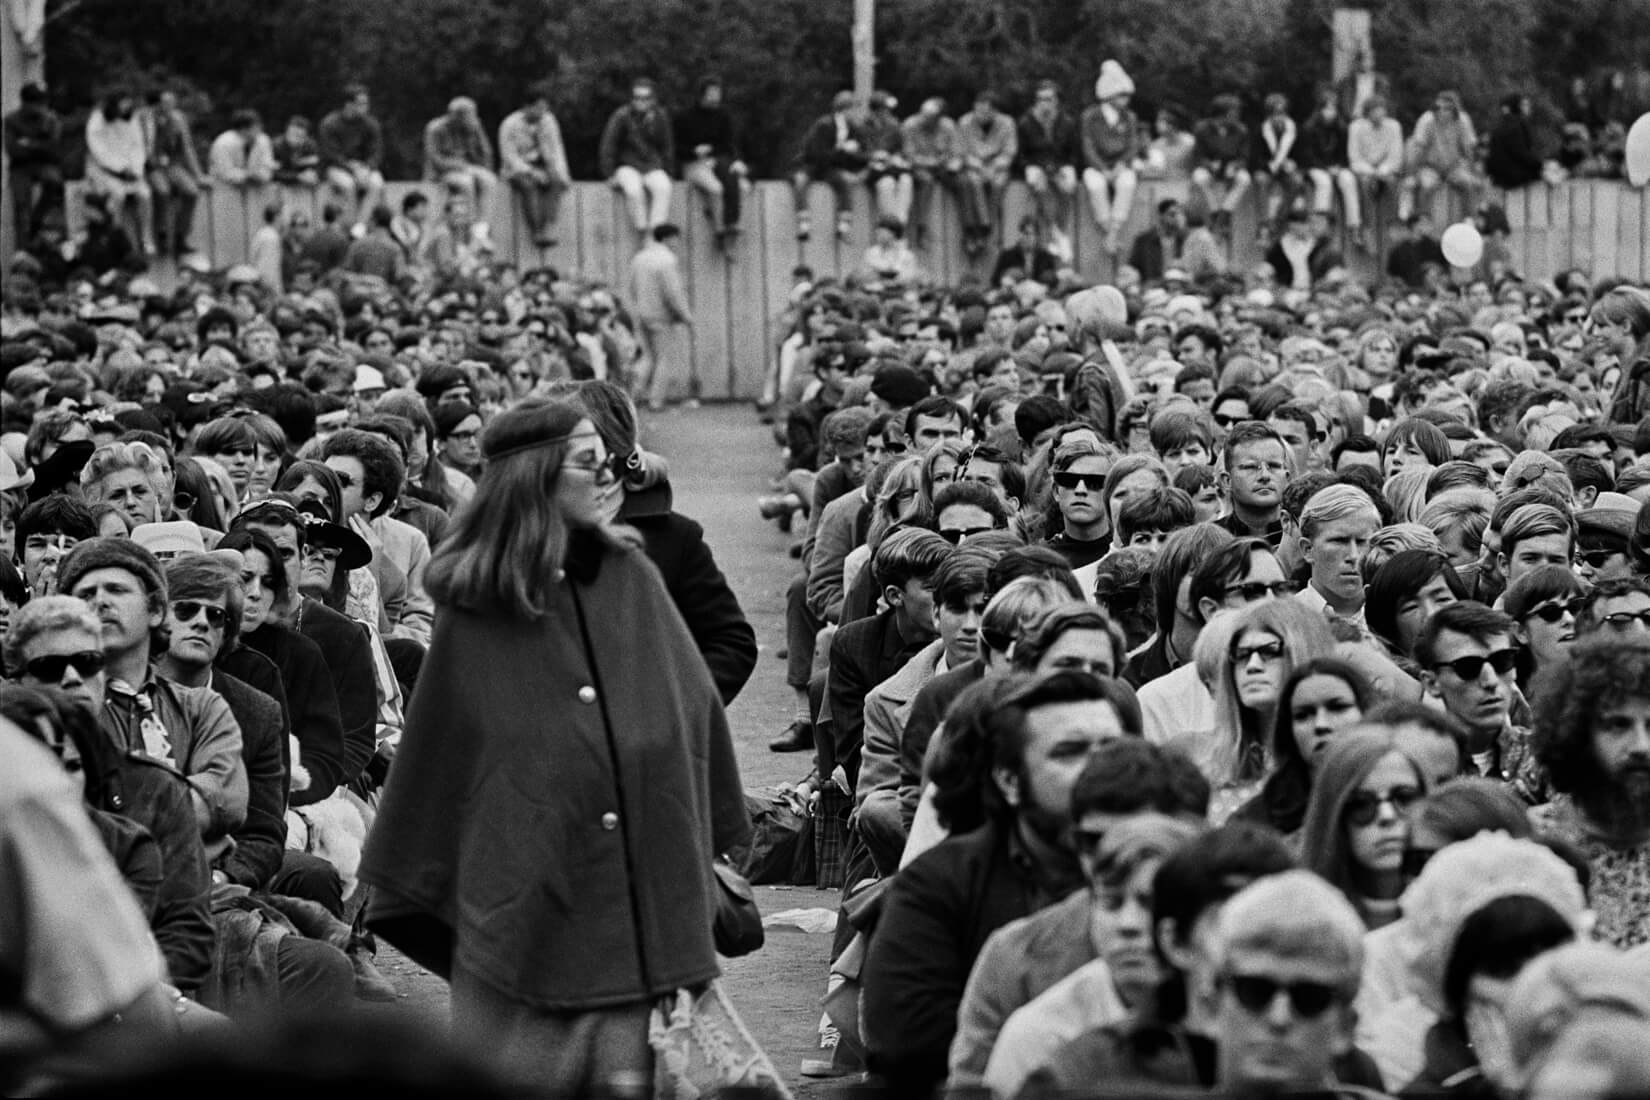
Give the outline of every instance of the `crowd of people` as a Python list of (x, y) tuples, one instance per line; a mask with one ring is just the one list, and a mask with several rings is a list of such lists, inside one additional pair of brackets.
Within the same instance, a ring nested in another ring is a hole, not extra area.
[[(1195, 283), (1173, 267), (1110, 286), (1077, 286), (1038, 257), (1037, 225), (988, 284), (800, 277), (765, 401), (784, 465), (760, 511), (792, 533), (800, 566), (785, 603), (789, 723), (770, 748), (808, 753), (820, 882), (843, 890), (812, 1077), (857, 1077), (892, 1094), (1630, 1097), (1650, 1090), (1650, 290), (1605, 272), (1508, 270), (1360, 285), (1291, 242), (1277, 248), (1299, 268)], [(668, 1044), (686, 990), (692, 1012), (717, 974), (715, 862), (752, 829), (724, 709), (757, 666), (756, 637), (700, 529), (673, 507), (668, 458), (644, 449), (637, 401), (658, 404), (646, 278), (627, 296), (546, 270), (475, 261), (401, 281), (393, 273), (306, 268), (278, 291), (253, 274), (190, 269), (170, 294), (97, 254), (20, 253), (0, 313), (0, 1087), (107, 1071), (181, 1033), (219, 1035), (271, 1014), (312, 1018), (396, 995), (373, 961), (378, 936), (452, 983), (453, 1022), (500, 1070), (555, 1094), (645, 1095), (689, 1060)], [(640, 81), (607, 131), (617, 184), (668, 255), (648, 167), (623, 159), (669, 129)], [(338, 176), (345, 248), (393, 238), (370, 157), (306, 169)], [(363, 92), (320, 125), (323, 140), (369, 150), (375, 131)], [(430, 159), (452, 203), (481, 201), (496, 179)], [(434, 154), (475, 122), (458, 99), (425, 136)], [(1003, 136), (1015, 127), (981, 97), (969, 126)], [(1127, 111), (1127, 73), (1101, 70), (1113, 110)], [(819, 141), (859, 124), (833, 114)], [(347, 206), (375, 227), (352, 239)]]
[[(810, 183), (825, 182), (833, 195), (836, 233), (846, 240), (852, 231), (851, 187), (869, 188), (878, 225), (893, 225), (923, 250), (936, 187), (954, 195), (969, 257), (982, 256), (999, 231), (1002, 192), (1011, 179), (1023, 179), (1035, 199), (1035, 236), (1056, 257), (1069, 261), (1079, 196), (1111, 256), (1121, 259), (1135, 192), (1143, 178), (1189, 183), (1194, 221), (1229, 239), (1233, 213), (1256, 192), (1262, 196), (1259, 232), (1266, 245), (1284, 234), (1286, 209), (1300, 204), (1346, 228), (1359, 249), (1379, 248), (1367, 231), (1376, 205), (1395, 193), (1401, 223), (1447, 187), (1472, 210), (1490, 185), (1505, 190), (1572, 177), (1622, 178), (1626, 133), (1639, 108), (1624, 73), (1614, 71), (1595, 84), (1580, 76), (1565, 91), (1558, 128), (1536, 119), (1531, 96), (1512, 93), (1476, 128), (1456, 92), (1443, 90), (1408, 130), (1391, 113), (1386, 79), (1367, 62), (1306, 104), (1268, 93), (1252, 119), (1238, 94), (1221, 93), (1202, 111), (1164, 103), (1148, 121), (1134, 111), (1135, 81), (1117, 60), (1101, 65), (1091, 102), (1067, 108), (1057, 81), (1040, 80), (1017, 115), (998, 92), (983, 87), (955, 120), (944, 97), (929, 97), (902, 118), (895, 97), (879, 90), (863, 105), (846, 91), (808, 128), (786, 170), (796, 192), (797, 238), (811, 237)], [(365, 235), (384, 196), (385, 139), (366, 88), (357, 83), (319, 123), (295, 114), (273, 138), (255, 108), (236, 108), (200, 156), (193, 127), (174, 90), (111, 90), (89, 111), (81, 139), (90, 194), (122, 222), (131, 208), (135, 258), (192, 255), (190, 231), (203, 188), (318, 187), (341, 230)], [(502, 181), (509, 188), (535, 246), (555, 246), (560, 207), (572, 179), (551, 85), (542, 84), (490, 131), (470, 97), (456, 96), (422, 131), (422, 178), (445, 185), (445, 202), (433, 226), (428, 208), (388, 211), (408, 269), (475, 263), (458, 252), (491, 250), (487, 217)], [(668, 221), (672, 179), (690, 184), (720, 245), (738, 234), (751, 174), (720, 76), (701, 79), (694, 102), (673, 109), (661, 103), (651, 78), (634, 79), (629, 102), (613, 110), (601, 134), (597, 171), (620, 193), (639, 236)], [(5, 127), (14, 220), (20, 240), (63, 233), (63, 184), (72, 142), (42, 86), (29, 83)], [(292, 216), (275, 204), (266, 221), (285, 236)], [(280, 289), (279, 249), (268, 261), (270, 284)], [(289, 250), (299, 250), (310, 226), (301, 225)], [(348, 243), (329, 239), (336, 265)], [(452, 239), (435, 243), (436, 227), (448, 228)]]

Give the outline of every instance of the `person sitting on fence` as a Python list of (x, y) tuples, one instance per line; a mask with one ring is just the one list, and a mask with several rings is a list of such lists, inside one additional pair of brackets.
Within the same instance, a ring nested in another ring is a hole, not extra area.
[(850, 184), (862, 178), (870, 159), (863, 122), (854, 110), (853, 93), (842, 90), (833, 97), (831, 112), (815, 120), (805, 136), (792, 178), (796, 210), (796, 236), (801, 241), (811, 237), (811, 214), (808, 207), (808, 185), (815, 180), (825, 182), (831, 189), (835, 203), (836, 233), (839, 239), (848, 240), (852, 222)]
[(1154, 126), (1155, 135), (1148, 147), (1142, 174), (1171, 181), (1182, 181), (1190, 179), (1195, 164), (1196, 138), (1185, 129), (1183, 114), (1175, 107), (1163, 107), (1158, 111)]
[(153, 194), (146, 176), (148, 145), (139, 122), (135, 118), (136, 98), (122, 89), (108, 94), (89, 116), (85, 131), (87, 180), (92, 190), (105, 198), (110, 215), (118, 222), (123, 216), (126, 205), (130, 202), (135, 208), (143, 253), (150, 256), (157, 254), (153, 212)]
[(232, 113), (230, 127), (213, 140), (209, 150), (208, 165), (213, 181), (239, 187), (257, 187), (267, 184), (274, 178), (275, 164), (272, 143), (263, 130), (260, 116), (256, 110), (241, 108)]
[(1406, 152), (1407, 172), (1400, 198), (1400, 218), (1406, 218), (1417, 205), (1428, 209), (1440, 187), (1447, 186), (1457, 194), (1465, 211), (1474, 208), (1481, 185), (1476, 169), (1477, 137), (1470, 117), (1463, 111), (1459, 94), (1452, 90), (1443, 90), (1436, 96), (1433, 109), (1421, 115), (1410, 138)]
[(196, 155), (190, 120), (178, 106), (176, 92), (163, 90), (151, 97), (149, 109), (139, 115), (148, 151), (146, 173), (155, 204), (155, 218), (160, 245), (170, 254), (181, 256), (193, 250), (188, 240), (200, 191), (208, 182)]
[(868, 178), (875, 201), (875, 211), (878, 219), (893, 218), (903, 223), (909, 215), (912, 195), (912, 183), (909, 163), (904, 154), (904, 137), (900, 121), (895, 114), (897, 99), (885, 91), (876, 91), (871, 95), (870, 108), (862, 125), (869, 157)]
[(612, 113), (602, 134), (599, 156), (601, 175), (623, 194), (636, 232), (643, 236), (669, 220), (671, 189), (670, 173), (675, 161), (674, 139), (669, 116), (657, 102), (656, 87), (651, 79), (641, 77), (632, 82), (630, 102)]
[(1341, 118), (1335, 92), (1327, 89), (1319, 93), (1315, 112), (1299, 127), (1296, 159), (1312, 184), (1312, 209), (1318, 213), (1332, 213), (1335, 191), (1340, 193), (1347, 228), (1360, 249), (1367, 247), (1356, 178), (1348, 165), (1349, 145), (1348, 126)]
[(702, 196), (719, 245), (725, 246), (730, 237), (740, 232), (741, 207), (746, 193), (751, 188), (748, 169), (740, 154), (732, 114), (723, 103), (724, 89), (720, 77), (708, 76), (700, 81), (698, 102), (676, 117), (676, 145), (685, 153), (682, 172), (684, 180)]
[(370, 109), (370, 95), (363, 84), (351, 83), (345, 87), (345, 104), (322, 118), (319, 130), (319, 145), (328, 183), (345, 198), (354, 202), (356, 223), (364, 229), (367, 213), (383, 199), (384, 179), (379, 167), (383, 146), (381, 128)]
[(1229, 237), (1233, 212), (1238, 208), (1251, 183), (1251, 175), (1245, 166), (1249, 149), (1248, 127), (1241, 120), (1241, 102), (1235, 94), (1224, 93), (1215, 97), (1211, 104), (1211, 115), (1199, 121), (1194, 128), (1196, 151), (1192, 181), (1211, 214), (1212, 229)]
[(62, 149), (62, 122), (48, 104), (45, 89), (33, 82), (23, 85), (20, 93), (21, 105), (5, 117), (3, 126), (5, 149), (8, 165), (7, 187), (11, 196), (14, 229), (19, 240), (27, 241), (33, 238), (39, 227), (41, 217), (47, 210), (61, 208), (63, 202)]
[(1500, 116), (1490, 135), (1484, 171), (1495, 186), (1504, 190), (1511, 190), (1530, 185), (1542, 178), (1543, 159), (1537, 151), (1537, 143), (1531, 118), (1531, 100), (1527, 94), (1513, 93), (1502, 99)]
[(1269, 243), (1279, 228), (1284, 210), (1293, 205), (1302, 188), (1302, 173), (1296, 157), (1298, 129), (1288, 112), (1288, 98), (1280, 93), (1271, 93), (1265, 99), (1266, 116), (1260, 125), (1255, 148), (1255, 175), (1259, 181), (1259, 188), (1265, 197), (1265, 211), (1257, 236), (1260, 242)]
[(1103, 62), (1096, 86), (1097, 103), (1083, 112), (1081, 123), (1082, 150), (1085, 164), (1082, 179), (1088, 194), (1096, 226), (1105, 232), (1105, 251), (1116, 256), (1122, 249), (1122, 230), (1128, 218), (1138, 180), (1138, 164), (1140, 153), (1139, 121), (1129, 106), (1135, 85), (1117, 61), (1108, 59)]
[(1347, 162), (1358, 183), (1361, 207), (1372, 214), (1377, 210), (1385, 194), (1397, 185), (1403, 173), (1405, 152), (1405, 140), (1401, 124), (1389, 114), (1387, 101), (1384, 96), (1374, 95), (1367, 100), (1360, 115), (1349, 123), (1347, 137)]
[(880, 286), (884, 291), (897, 287), (909, 286), (921, 275), (916, 258), (904, 239), (905, 227), (899, 219), (890, 215), (879, 218), (874, 232), (873, 243), (866, 249), (863, 260), (863, 274), (867, 283)]
[(523, 213), (534, 244), (541, 248), (554, 247), (561, 203), (572, 182), (559, 123), (550, 109), (549, 87), (538, 83), (529, 89), (527, 102), (504, 119), (499, 128), (498, 143), (502, 174), (521, 201)]
[(491, 143), (479, 119), (475, 101), (468, 96), (457, 96), (449, 102), (446, 113), (430, 121), (425, 127), (423, 143), (425, 179), (440, 181), (451, 191), (462, 193), (470, 199), (474, 210), (484, 213), (489, 211), (498, 185), (498, 177), (492, 170), (493, 152)]
[(962, 176), (964, 247), (970, 257), (977, 257), (985, 252), (996, 232), (1001, 202), (1017, 152), (1017, 131), (1012, 120), (999, 112), (995, 92), (982, 90), (975, 95), (974, 109), (960, 119), (957, 126), (963, 167)]
[(320, 181), (321, 160), (319, 147), (312, 136), (310, 120), (304, 115), (294, 115), (289, 118), (282, 134), (273, 141), (271, 150), (275, 165), (273, 177), (276, 182), (289, 187), (315, 187)]
[(1022, 173), (1036, 205), (1036, 231), (1047, 233), (1052, 250), (1068, 263), (1071, 258), (1071, 241), (1066, 229), (1070, 222), (1071, 206), (1078, 184), (1076, 164), (1081, 154), (1078, 123), (1061, 105), (1058, 87), (1054, 81), (1046, 79), (1038, 82), (1033, 105), (1018, 121), (1018, 148)]
[(956, 195), (962, 163), (956, 123), (945, 114), (945, 101), (942, 97), (932, 96), (923, 101), (917, 112), (903, 122), (905, 153), (912, 166), (913, 193), (910, 220), (916, 247), (920, 249), (926, 245), (929, 209), (936, 184)]

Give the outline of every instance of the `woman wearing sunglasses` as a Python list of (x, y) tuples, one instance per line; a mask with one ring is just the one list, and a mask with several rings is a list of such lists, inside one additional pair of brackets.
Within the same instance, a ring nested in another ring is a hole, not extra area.
[(1389, 924), (1399, 916), (1398, 899), (1404, 888), (1403, 859), (1410, 837), (1409, 814), (1428, 790), (1424, 769), (1402, 748), (1393, 732), (1357, 729), (1336, 737), (1324, 755), (1315, 777), (1301, 833), (1301, 864), (1344, 892), (1371, 930)]
[(1333, 652), (1335, 643), (1326, 618), (1294, 599), (1269, 598), (1213, 619), (1198, 639), (1193, 652), (1202, 679), (1209, 685), (1214, 702), (1215, 727), (1195, 745), (1183, 746), (1201, 766), (1215, 790), (1209, 817), (1217, 823), (1248, 801), (1268, 771), (1268, 757), (1283, 687), (1295, 669), (1317, 655)]
[(1503, 609), (1513, 622), (1513, 635), (1519, 646), (1516, 669), (1516, 683), (1527, 698), (1541, 671), (1566, 659), (1577, 635), (1577, 624), (1586, 588), (1571, 570), (1559, 565), (1543, 565), (1524, 573), (1509, 589), (1504, 598)]

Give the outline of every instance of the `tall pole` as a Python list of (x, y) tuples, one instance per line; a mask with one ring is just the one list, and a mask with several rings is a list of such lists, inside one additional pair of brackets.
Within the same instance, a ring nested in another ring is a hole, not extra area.
[(874, 85), (875, 53), (874, 32), (875, 0), (854, 0), (854, 16), (852, 30), (852, 40), (854, 75), (853, 89), (856, 102), (862, 109), (868, 105)]

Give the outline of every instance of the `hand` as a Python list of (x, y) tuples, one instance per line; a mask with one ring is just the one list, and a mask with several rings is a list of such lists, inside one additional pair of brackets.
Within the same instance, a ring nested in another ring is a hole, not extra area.
[(319, 182), (319, 178), (317, 172), (312, 169), (304, 169), (299, 173), (298, 178), (300, 182), (306, 185), (313, 186)]
[(861, 147), (858, 141), (850, 138), (843, 143), (841, 147), (846, 153), (856, 154), (860, 152)]
[(741, 160), (735, 160), (730, 164), (729, 169), (730, 174), (740, 176), (744, 176), (748, 175), (748, 166)]
[(713, 149), (711, 145), (702, 143), (694, 147), (695, 156), (699, 158), (707, 158), (712, 155)]

